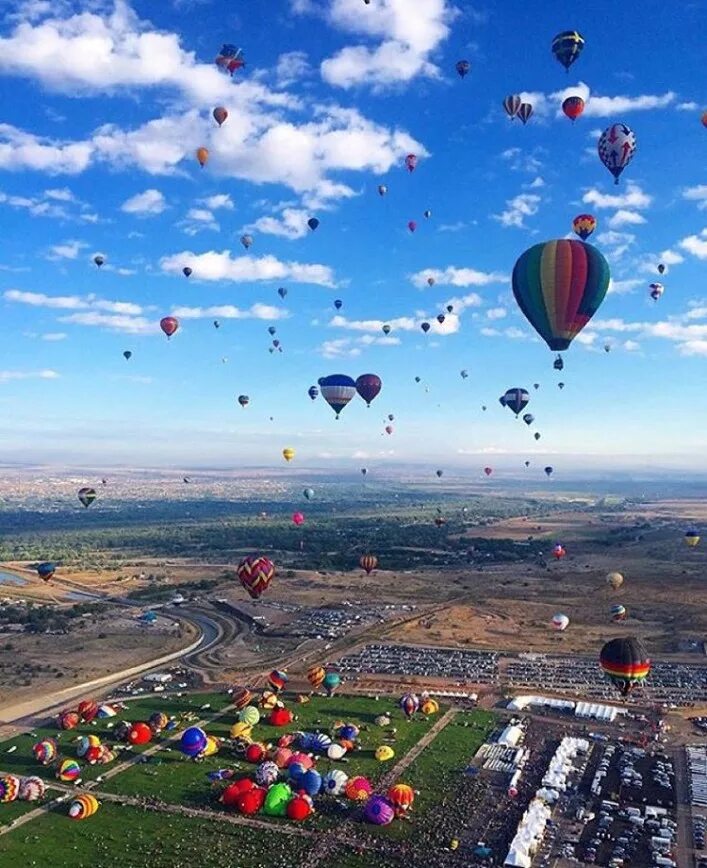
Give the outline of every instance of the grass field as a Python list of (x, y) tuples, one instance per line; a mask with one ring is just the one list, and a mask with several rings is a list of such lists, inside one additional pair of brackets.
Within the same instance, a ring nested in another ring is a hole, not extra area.
[[(229, 749), (197, 763), (184, 758), (175, 745), (166, 743), (148, 762), (135, 764), (97, 786), (99, 800), (101, 791), (129, 797), (143, 797), (183, 808), (210, 808), (223, 817), (220, 821), (150, 810), (104, 801), (96, 815), (78, 823), (66, 818), (68, 801), (0, 837), (0, 865), (9, 864), (78, 868), (89, 865), (128, 868), (149, 864), (154, 868), (192, 864), (204, 866), (231, 864), (244, 868), (298, 864), (315, 841), (333, 832), (347, 819), (347, 842), (370, 841), (370, 836), (380, 834), (389, 847), (399, 840), (416, 847), (425, 827), (434, 822), (434, 810), (454, 792), (466, 765), (493, 725), (493, 715), (484, 711), (459, 712), (400, 777), (419, 791), (410, 822), (398, 820), (384, 828), (363, 824), (345, 801), (336, 810), (333, 799), (321, 796), (314, 800), (319, 812), (303, 824), (258, 815), (270, 828), (231, 823), (217, 800), (221, 785), (210, 783), (207, 772), (226, 767), (244, 775), (253, 773), (255, 767), (233, 756)], [(406, 720), (391, 698), (341, 697), (316, 697), (301, 706), (285, 700), (299, 718), (285, 729), (259, 723), (253, 730), (253, 738), (270, 744), (285, 732), (297, 730), (331, 730), (335, 722), (354, 722), (361, 728), (360, 748), (336, 763), (320, 758), (316, 764), (321, 774), (337, 765), (351, 776), (361, 774), (377, 781), (408, 752), (440, 717)], [(224, 708), (230, 699), (226, 695), (193, 694), (180, 699), (150, 696), (133, 703), (125, 717), (132, 721), (146, 718), (157, 709), (176, 715), (191, 713), (205, 718)], [(37, 773), (39, 768), (29, 750), (38, 736), (57, 734), (52, 726), (0, 745), (0, 768), (18, 774)], [(384, 855), (370, 850), (360, 853), (342, 844), (336, 854), (320, 864), (339, 868), (386, 865)], [(6, 826), (37, 804), (15, 803), (0, 806), (0, 825)], [(205, 724), (207, 733), (226, 737), (236, 715), (230, 710), (219, 720)], [(389, 764), (376, 762), (373, 751), (387, 738), (397, 754)], [(392, 723), (383, 729), (374, 723), (376, 715), (388, 712)], [(107, 720), (94, 727), (84, 726), (64, 736), (103, 730)], [(94, 778), (111, 765), (91, 768), (83, 779)], [(52, 767), (42, 770), (45, 779), (54, 776)], [(19, 748), (11, 754), (1, 753), (14, 743)]]

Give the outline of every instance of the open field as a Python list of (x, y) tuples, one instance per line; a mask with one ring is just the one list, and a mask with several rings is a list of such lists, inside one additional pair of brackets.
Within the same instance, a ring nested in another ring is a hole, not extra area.
[[(357, 848), (371, 848), (371, 835), (381, 835), (381, 847), (398, 846), (396, 842), (409, 841), (409, 846), (422, 847), (439, 805), (452, 797), (468, 762), (493, 725), (494, 716), (486, 712), (458, 712), (399, 777), (420, 792), (410, 819), (380, 828), (361, 823), (358, 810), (349, 802), (318, 796), (315, 801), (318, 813), (301, 825), (259, 814), (260, 825), (223, 809), (216, 798), (223, 785), (210, 783), (207, 773), (225, 767), (241, 775), (252, 774), (255, 768), (223, 748), (219, 755), (196, 762), (188, 760), (164, 737), (158, 736), (153, 744), (121, 755), (113, 765), (85, 768), (82, 779), (93, 787), (99, 799), (106, 793), (98, 813), (84, 822), (73, 822), (66, 817), (67, 801), (0, 836), (0, 861), (17, 864), (51, 865), (52, 842), (62, 841), (62, 868), (77, 868), (99, 858), (101, 866), (152, 864), (171, 867), (196, 861), (204, 865), (220, 865), (229, 852), (239, 852), (239, 866), (288, 865), (323, 842), (338, 854), (334, 863), (324, 858), (321, 865), (360, 864)], [(339, 721), (355, 722), (361, 728), (360, 747), (337, 763), (321, 757), (316, 765), (321, 773), (336, 766), (351, 776), (361, 773), (373, 781), (385, 778), (387, 787), (398, 777), (394, 768), (435, 724), (444, 725), (443, 714), (407, 721), (391, 698), (376, 699), (338, 695), (331, 698), (316, 696), (304, 705), (294, 704), (291, 695), (284, 698), (296, 713), (298, 719), (285, 729), (258, 723), (252, 737), (271, 744), (285, 732), (298, 729), (328, 731)], [(228, 696), (198, 693), (179, 698), (153, 696), (133, 702), (120, 716), (62, 733), (61, 744), (67, 757), (74, 752), (67, 749), (77, 733), (94, 732), (110, 739), (109, 724), (126, 717), (132, 721), (147, 718), (156, 709), (183, 719), (177, 733), (193, 719), (206, 718), (206, 732), (225, 737), (236, 715), (231, 710), (218, 720), (209, 720), (227, 705)], [(0, 745), (2, 771), (23, 775), (37, 772), (52, 782), (54, 769), (39, 767), (29, 752), (35, 738), (57, 734), (54, 726), (48, 726)], [(6, 827), (37, 804), (15, 803), (0, 806), (0, 825)], [(110, 778), (112, 766), (146, 749), (150, 754), (148, 763), (134, 762)], [(388, 763), (377, 762), (373, 756), (376, 745), (392, 743), (397, 755)], [(380, 728), (373, 719), (384, 711), (391, 716), (391, 726)], [(9, 755), (6, 750), (14, 744), (18, 748)], [(390, 864), (383, 859), (368, 864)], [(106, 780), (96, 781), (99, 774), (107, 775)], [(160, 744), (157, 753), (147, 750)]]

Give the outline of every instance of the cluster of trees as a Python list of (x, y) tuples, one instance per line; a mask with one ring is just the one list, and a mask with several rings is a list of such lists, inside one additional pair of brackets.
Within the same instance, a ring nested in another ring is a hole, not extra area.
[(83, 616), (88, 615), (97, 618), (110, 610), (111, 605), (100, 603), (79, 603), (69, 608), (61, 609), (47, 605), (37, 605), (31, 602), (25, 605), (8, 605), (0, 608), (0, 623), (5, 625), (16, 624), (24, 626), (26, 632), (35, 633), (67, 633), (76, 628), (84, 626), (86, 622)]

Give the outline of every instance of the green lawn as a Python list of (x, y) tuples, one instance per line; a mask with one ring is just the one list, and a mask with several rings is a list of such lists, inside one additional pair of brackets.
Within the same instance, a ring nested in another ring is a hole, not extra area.
[[(317, 729), (329, 733), (334, 723), (343, 721), (352, 722), (361, 727), (360, 749), (345, 757), (345, 762), (320, 758), (316, 766), (322, 774), (334, 767), (342, 768), (350, 776), (363, 775), (375, 781), (388, 771), (391, 764), (408, 752), (427, 731), (439, 717), (423, 718), (408, 722), (390, 699), (375, 700), (364, 697), (313, 697), (309, 704), (295, 705), (286, 694), (284, 700), (298, 717), (289, 727), (279, 728), (260, 722), (253, 730), (253, 739), (273, 744), (287, 731)], [(171, 803), (202, 807), (214, 802), (214, 792), (207, 778), (208, 771), (220, 768), (231, 768), (245, 775), (254, 772), (255, 766), (237, 759), (228, 749), (223, 749), (217, 756), (195, 763), (183, 757), (173, 745), (167, 745), (171, 749), (161, 751), (147, 763), (134, 766), (102, 785), (106, 791), (129, 795), (149, 795)], [(391, 745), (396, 752), (395, 758), (387, 763), (379, 763), (374, 756), (375, 749), (390, 737), (391, 728), (398, 729)], [(207, 733), (217, 736), (228, 736), (230, 728), (235, 719), (235, 713), (230, 713), (206, 728)], [(375, 717), (384, 712), (390, 713), (391, 725), (383, 729), (374, 723)]]
[[(208, 717), (228, 705), (231, 699), (225, 694), (198, 694), (183, 695), (179, 698), (155, 694), (129, 703), (127, 709), (114, 718), (99, 719), (90, 724), (83, 724), (70, 731), (60, 731), (53, 720), (33, 730), (31, 734), (24, 734), (0, 744), (0, 770), (19, 775), (37, 775), (47, 780), (54, 780), (56, 776), (56, 763), (45, 768), (36, 761), (31, 749), (37, 741), (49, 737), (57, 739), (60, 753), (64, 757), (76, 758), (76, 740), (79, 735), (96, 734), (107, 744), (113, 744), (112, 731), (119, 720), (134, 722), (147, 720), (152, 713), (162, 711), (169, 716), (197, 715), (197, 719)], [(87, 781), (95, 779), (111, 766), (90, 765), (78, 760), (82, 767), (82, 778)], [(134, 747), (127, 753), (118, 755), (117, 763), (122, 758), (142, 752), (150, 744), (140, 747)], [(201, 710), (204, 704), (209, 704), (211, 709)], [(8, 752), (15, 745), (16, 751)]]
[(142, 868), (174, 868), (193, 865), (202, 868), (222, 868), (227, 865), (242, 868), (266, 865), (270, 868), (289, 868), (300, 863), (311, 843), (308, 839), (293, 835), (274, 835), (270, 832), (224, 823), (205, 823), (203, 819), (169, 815), (105, 803), (94, 816), (82, 821), (68, 819), (65, 804), (9, 834), (0, 837), (0, 864), (44, 868)]

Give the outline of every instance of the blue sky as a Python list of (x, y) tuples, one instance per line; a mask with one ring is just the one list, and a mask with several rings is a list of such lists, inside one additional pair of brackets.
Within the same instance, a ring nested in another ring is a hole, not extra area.
[[(699, 119), (706, 107), (703, 34), (707, 3), (697, 0), (674, 15), (665, 3), (643, 2), (641, 11), (603, 0), (571, 10), (558, 1), (542, 4), (527, 21), (525, 3), (475, 4), (445, 0), (271, 0), (267, 5), (214, 2), (30, 2), (1, 22), (0, 55), (4, 110), (0, 131), (0, 306), (4, 322), (0, 388), (0, 431), (5, 459), (70, 464), (278, 464), (283, 446), (293, 446), (302, 466), (419, 461), (477, 471), (486, 463), (515, 464), (519, 457), (577, 465), (581, 460), (706, 465), (707, 412), (694, 394), (707, 370), (707, 133)], [(567, 352), (561, 377), (552, 370), (553, 356), (524, 320), (511, 297), (509, 277), (516, 258), (531, 244), (569, 234), (574, 215), (588, 210), (600, 221), (592, 240), (612, 264), (613, 286), (595, 320)], [(378, 372), (385, 387), (370, 409), (356, 398), (337, 423), (327, 405), (305, 394), (321, 375)], [(617, 187), (595, 153), (598, 134), (616, 120), (635, 130), (639, 150)], [(586, 49), (567, 74), (549, 51), (554, 33), (571, 27), (582, 31)], [(531, 430), (498, 405), (497, 397), (512, 385), (530, 387), (536, 424)], [(231, 79), (212, 62), (223, 41), (242, 45), (248, 65)], [(500, 104), (507, 93), (521, 93), (536, 109), (527, 127), (507, 119)], [(558, 110), (570, 92), (586, 98), (585, 113), (573, 126)], [(418, 326), (450, 303), (456, 312), (425, 338)], [(169, 343), (157, 328), (160, 317), (177, 314), (182, 328)], [(193, 153), (198, 146), (210, 148), (210, 162), (200, 170)], [(471, 73), (462, 81), (453, 68), (461, 57), (471, 61)], [(220, 130), (210, 116), (216, 104), (230, 115)], [(666, 286), (657, 305), (647, 295), (654, 279)], [(285, 351), (269, 354), (271, 324)], [(420, 156), (412, 175), (403, 166), (408, 151)], [(383, 433), (387, 413), (396, 415), (392, 437)], [(238, 240), (246, 232), (255, 239), (247, 253)], [(239, 393), (252, 398), (245, 412), (235, 403)], [(322, 222), (314, 234), (305, 225), (312, 215)], [(91, 261), (97, 252), (107, 257), (100, 271)]]

